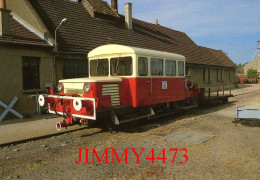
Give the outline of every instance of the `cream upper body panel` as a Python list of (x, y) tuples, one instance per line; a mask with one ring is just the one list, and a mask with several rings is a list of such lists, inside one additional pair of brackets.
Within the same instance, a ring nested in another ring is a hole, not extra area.
[(104, 77), (97, 77), (81, 78), (67, 79), (61, 80), (58, 82), (67, 83), (78, 83), (93, 82), (122, 82), (122, 79), (120, 77), (116, 77), (106, 76)]
[(113, 44), (108, 44), (110, 45), (105, 45), (98, 47), (93, 50), (89, 52), (88, 57), (90, 59), (108, 56), (112, 56), (116, 55), (116, 56), (120, 55), (131, 54), (135, 54), (139, 56), (148, 56), (159, 57), (163, 58), (170, 59), (185, 61), (187, 59), (183, 56), (178, 54), (172, 53), (164, 52), (153, 50), (146, 49), (133, 47), (121, 45)]

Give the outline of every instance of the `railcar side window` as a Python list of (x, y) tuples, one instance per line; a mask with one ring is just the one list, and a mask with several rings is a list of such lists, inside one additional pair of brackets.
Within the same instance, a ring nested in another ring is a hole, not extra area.
[(151, 75), (154, 76), (163, 76), (163, 59), (153, 58), (151, 58), (150, 65), (151, 71)]
[(166, 72), (166, 76), (176, 76), (176, 61), (170, 60), (166, 60), (165, 64)]
[(184, 62), (183, 61), (179, 61), (178, 64), (178, 76), (184, 76)]
[(131, 76), (132, 74), (132, 57), (128, 56), (129, 57), (121, 57), (111, 58), (110, 63), (111, 71), (111, 75), (114, 76)]
[(108, 76), (109, 72), (108, 71), (108, 59), (98, 59), (96, 60), (91, 60), (90, 63), (90, 75), (93, 76)]
[(138, 72), (139, 76), (147, 76), (148, 74), (148, 59), (145, 57), (139, 57), (138, 60)]

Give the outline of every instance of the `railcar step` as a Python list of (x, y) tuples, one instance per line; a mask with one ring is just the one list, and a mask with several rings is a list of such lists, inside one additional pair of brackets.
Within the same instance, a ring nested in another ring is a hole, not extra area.
[(191, 109), (194, 108), (198, 107), (198, 105), (191, 105), (193, 106), (189, 106), (181, 108), (181, 110)]

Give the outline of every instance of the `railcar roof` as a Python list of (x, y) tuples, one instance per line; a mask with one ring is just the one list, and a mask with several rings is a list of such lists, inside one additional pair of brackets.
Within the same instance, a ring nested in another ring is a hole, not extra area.
[(178, 54), (172, 53), (164, 52), (153, 50), (128, 46), (121, 45), (115, 44), (108, 44), (110, 45), (105, 45), (98, 47), (88, 53), (88, 58), (95, 58), (103, 56), (108, 56), (129, 54), (135, 54), (145, 56), (167, 58), (177, 60), (181, 60), (185, 61), (187, 59), (183, 56)]

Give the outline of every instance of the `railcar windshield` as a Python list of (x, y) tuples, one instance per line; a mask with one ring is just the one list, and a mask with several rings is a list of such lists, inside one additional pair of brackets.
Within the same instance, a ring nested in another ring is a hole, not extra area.
[(111, 58), (110, 61), (111, 72), (111, 76), (131, 76), (133, 71), (132, 64), (132, 57), (128, 56), (126, 57), (121, 57)]
[(94, 59), (96, 60), (91, 60), (90, 63), (90, 75), (93, 76), (108, 76), (109, 74), (109, 68), (108, 59)]

